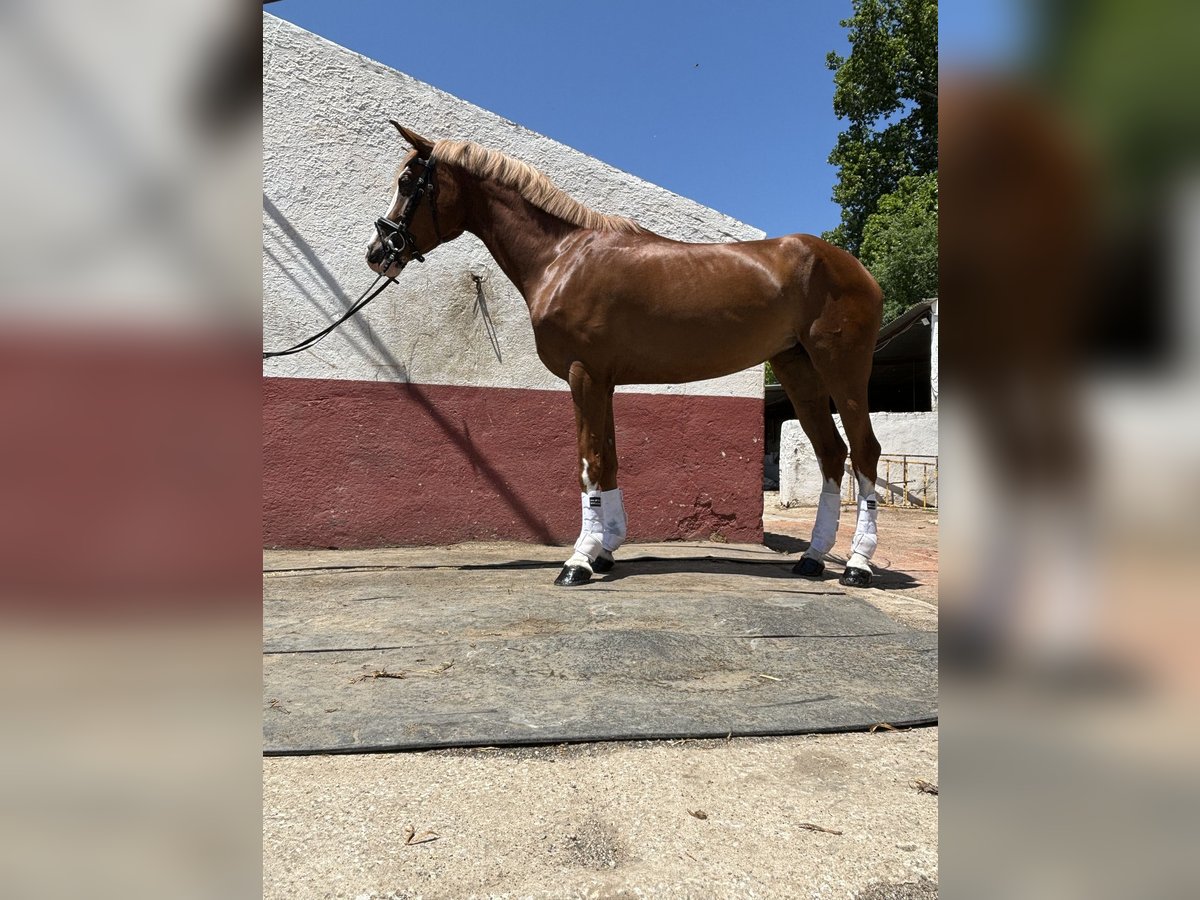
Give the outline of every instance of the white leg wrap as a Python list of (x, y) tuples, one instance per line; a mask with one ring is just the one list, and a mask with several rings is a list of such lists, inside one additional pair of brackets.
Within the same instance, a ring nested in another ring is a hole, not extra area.
[(627, 533), (627, 524), (622, 495), (620, 489), (601, 492), (601, 515), (603, 526), (603, 549), (611, 554), (619, 548), (624, 541)]
[(586, 568), (590, 571), (594, 571), (592, 565), (594, 560), (581, 551), (576, 550), (564, 565), (571, 566), (577, 566)]
[(839, 524), (841, 506), (840, 485), (831, 479), (827, 479), (820, 496), (809, 548), (805, 551), (804, 556), (820, 560), (831, 550), (835, 543)]
[(869, 561), (877, 548), (877, 509), (878, 501), (874, 484), (858, 476), (859, 488), (858, 513), (855, 532), (851, 546), (851, 555), (847, 563), (847, 568), (859, 568), (871, 571)]
[(575, 559), (579, 556), (586, 557), (588, 565), (598, 557), (603, 548), (602, 494), (598, 491), (582, 494), (582, 526), (580, 534), (574, 546), (575, 552), (568, 564), (582, 564)]

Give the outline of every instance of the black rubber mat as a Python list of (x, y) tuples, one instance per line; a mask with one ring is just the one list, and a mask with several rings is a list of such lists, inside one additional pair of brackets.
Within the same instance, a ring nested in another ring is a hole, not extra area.
[(744, 559), (652, 558), (624, 562), (608, 577), (577, 589), (551, 586), (557, 563), (538, 560), (440, 566), (426, 554), (371, 568), (364, 565), (277, 568), (267, 574), (264, 610), (264, 748), (267, 755), (373, 751), (627, 739), (793, 734), (930, 723), (937, 717), (937, 637), (895, 622), (835, 579), (813, 582), (792, 577), (788, 563), (748, 565)]

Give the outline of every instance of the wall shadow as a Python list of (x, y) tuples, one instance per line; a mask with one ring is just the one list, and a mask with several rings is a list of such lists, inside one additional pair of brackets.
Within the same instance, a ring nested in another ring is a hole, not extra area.
[[(390, 383), (398, 394), (414, 401), (476, 470), (484, 476), (498, 496), (539, 542), (555, 544), (553, 534), (546, 520), (533, 511), (526, 502), (507, 485), (503, 476), (470, 438), (468, 424), (462, 431), (446, 416), (418, 385), (405, 381)], [(264, 192), (263, 197), (264, 209), (294, 250), (346, 308), (353, 302), (310, 245)], [(355, 353), (377, 365), (379, 357), (394, 372), (405, 374), (408, 368), (387, 348), (372, 338), (366, 320), (361, 318), (352, 323), (370, 338), (373, 350), (370, 354), (348, 335), (343, 335)], [(297, 281), (274, 253), (269, 255), (290, 281), (298, 286)], [(300, 288), (310, 302), (316, 301), (307, 290)]]
[(436, 424), (477, 471), (482, 473), (500, 497), (539, 541), (545, 544), (556, 543), (548, 523), (538, 515), (514, 492), (507, 485), (503, 476), (470, 439), (469, 430), (459, 431), (426, 395), (419, 386), (410, 382), (396, 382), (391, 385), (400, 394), (415, 401), (430, 419)]

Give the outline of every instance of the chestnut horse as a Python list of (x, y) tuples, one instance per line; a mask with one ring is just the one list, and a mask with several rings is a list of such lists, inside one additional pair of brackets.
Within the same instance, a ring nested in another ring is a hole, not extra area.
[(881, 289), (856, 257), (811, 235), (796, 234), (769, 240), (710, 244), (683, 243), (654, 234), (628, 219), (596, 213), (564, 194), (544, 175), (520, 161), (470, 142), (426, 139), (392, 121), (412, 150), (402, 159), (391, 205), (367, 249), (367, 263), (375, 273), (393, 278), (410, 261), (469, 230), (482, 241), (528, 304), (538, 356), (551, 372), (569, 383), (575, 409), (582, 495), (582, 530), (555, 584), (576, 586), (613, 567), (613, 554), (626, 537), (626, 518), (619, 488), (612, 400), (619, 384), (676, 383), (719, 377), (770, 360), (816, 453), (825, 480), (809, 547), (793, 570), (797, 575), (819, 576), (836, 538), (846, 449), (829, 410), (831, 398), (842, 415), (860, 495), (856, 528), (841, 584), (869, 586), (876, 540), (876, 473), (880, 450), (867, 413), (867, 386), (882, 313)]

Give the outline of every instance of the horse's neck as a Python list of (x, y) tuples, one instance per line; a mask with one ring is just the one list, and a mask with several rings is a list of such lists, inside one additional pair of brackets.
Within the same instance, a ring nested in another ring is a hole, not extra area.
[(547, 268), (558, 254), (558, 247), (563, 238), (578, 227), (534, 207), (513, 189), (481, 180), (471, 190), (471, 201), (465, 225), (466, 229), (480, 238), (507, 276), (527, 299)]

